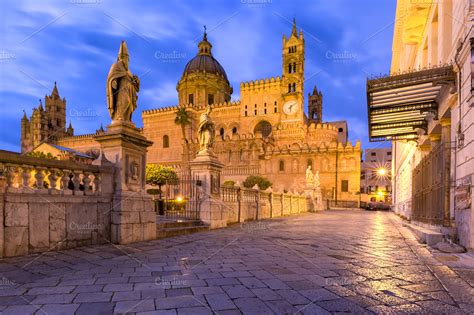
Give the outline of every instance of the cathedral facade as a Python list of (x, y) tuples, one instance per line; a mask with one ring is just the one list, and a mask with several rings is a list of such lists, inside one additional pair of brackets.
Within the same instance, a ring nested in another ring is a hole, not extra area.
[[(240, 101), (230, 101), (233, 91), (224, 68), (212, 55), (212, 46), (205, 34), (198, 46), (197, 55), (188, 62), (177, 85), (178, 105), (142, 111), (143, 135), (154, 143), (147, 152), (147, 162), (173, 166), (178, 169), (186, 166), (187, 161), (192, 160), (198, 152), (197, 129), (199, 117), (209, 104), (212, 108), (211, 116), (216, 125), (216, 138), (214, 144), (214, 151), (224, 166), (221, 180), (243, 181), (250, 175), (260, 175), (270, 179), (273, 190), (301, 192), (305, 189), (305, 173), (309, 165), (320, 174), (322, 192), (324, 199), (357, 200), (360, 189), (360, 170), (361, 154), (360, 141), (353, 145), (347, 139), (347, 124), (343, 122), (323, 122), (322, 111), (322, 93), (315, 88), (308, 96), (308, 116), (304, 111), (304, 84), (305, 44), (302, 31), (298, 32), (295, 22), (290, 36), (282, 36), (282, 74), (279, 76), (240, 83)], [(64, 134), (53, 140), (56, 144), (84, 152), (94, 151), (98, 146), (94, 139), (95, 134), (73, 136), (64, 129)], [(178, 124), (176, 120), (178, 110), (185, 112), (187, 123)]]

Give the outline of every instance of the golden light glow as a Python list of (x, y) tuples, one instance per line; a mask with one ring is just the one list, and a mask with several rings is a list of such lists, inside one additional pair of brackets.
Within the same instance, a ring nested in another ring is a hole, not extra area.
[(379, 168), (377, 171), (377, 174), (380, 176), (385, 176), (387, 173), (387, 169), (383, 168)]
[(183, 201), (183, 197), (179, 196), (176, 198), (176, 201), (180, 203), (181, 202)]
[(377, 193), (379, 197), (383, 197), (384, 195), (385, 194), (381, 191), (378, 191)]

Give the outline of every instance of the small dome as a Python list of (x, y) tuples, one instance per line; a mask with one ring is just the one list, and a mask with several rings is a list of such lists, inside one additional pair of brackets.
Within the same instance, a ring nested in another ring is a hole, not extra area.
[(205, 72), (214, 74), (222, 76), (228, 83), (228, 79), (224, 69), (221, 65), (212, 55), (212, 47), (211, 43), (207, 39), (207, 34), (205, 31), (203, 38), (198, 45), (198, 54), (188, 62), (184, 69), (183, 76), (192, 73), (201, 72)]
[(211, 55), (199, 54), (189, 61), (185, 67), (183, 74), (183, 76), (191, 73), (200, 72), (204, 72), (216, 74), (222, 76), (228, 81), (226, 73), (224, 69), (218, 61)]

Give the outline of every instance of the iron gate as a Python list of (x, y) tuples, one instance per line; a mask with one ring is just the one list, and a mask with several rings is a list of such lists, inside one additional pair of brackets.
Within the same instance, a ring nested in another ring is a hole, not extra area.
[(426, 156), (420, 162), (413, 171), (412, 180), (412, 220), (442, 226), (450, 226), (451, 221), (449, 207), (450, 199), (450, 147), (441, 142)]
[(201, 182), (197, 176), (187, 174), (185, 175), (181, 175), (178, 180), (170, 181), (161, 187), (161, 192), (156, 200), (157, 211), (158, 215), (172, 218), (196, 220), (200, 219), (200, 205), (202, 198)]

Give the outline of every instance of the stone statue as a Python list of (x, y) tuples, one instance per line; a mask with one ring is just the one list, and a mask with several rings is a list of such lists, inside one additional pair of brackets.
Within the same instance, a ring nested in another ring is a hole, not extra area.
[(205, 112), (201, 114), (198, 129), (200, 148), (200, 152), (203, 152), (211, 150), (213, 145), (215, 134), (215, 125), (210, 116), (211, 111), (211, 107), (207, 105)]
[(112, 121), (131, 121), (133, 111), (137, 108), (137, 101), (140, 82), (138, 77), (130, 72), (129, 67), (129, 56), (127, 47), (125, 41), (122, 41), (116, 63), (112, 64), (107, 79), (107, 84), (106, 88), (107, 96), (108, 108)]
[(316, 171), (315, 175), (314, 176), (314, 187), (316, 188), (320, 188), (320, 178), (319, 171)]
[(314, 183), (314, 177), (311, 167), (311, 165), (308, 165), (306, 172), (306, 184), (309, 185), (313, 185)]

